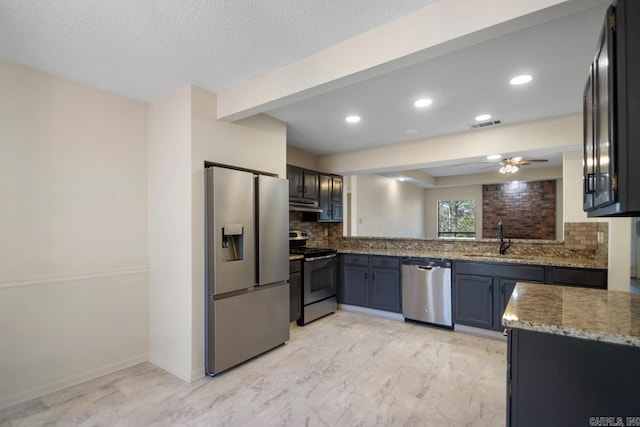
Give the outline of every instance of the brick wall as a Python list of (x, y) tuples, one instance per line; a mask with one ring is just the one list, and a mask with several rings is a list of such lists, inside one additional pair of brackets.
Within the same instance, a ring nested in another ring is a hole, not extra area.
[(530, 182), (483, 185), (483, 223), (482, 238), (496, 238), (497, 234), (498, 223), (501, 219), (504, 224), (504, 237), (515, 239), (533, 239), (556, 240), (556, 180), (551, 180)]

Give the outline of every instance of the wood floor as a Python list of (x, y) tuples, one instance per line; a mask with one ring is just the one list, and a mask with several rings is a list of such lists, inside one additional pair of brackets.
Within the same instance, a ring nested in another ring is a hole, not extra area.
[(505, 424), (505, 392), (506, 342), (347, 312), (340, 311), (303, 327), (291, 329), (291, 339), (287, 344), (216, 377), (207, 377), (191, 383), (186, 383), (149, 363), (145, 363), (0, 411), (0, 427), (15, 426), (359, 426), (497, 426)]

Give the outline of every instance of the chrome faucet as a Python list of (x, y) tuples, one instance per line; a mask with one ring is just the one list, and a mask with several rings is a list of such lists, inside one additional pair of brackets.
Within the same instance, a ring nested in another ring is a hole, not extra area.
[(505, 254), (507, 250), (510, 246), (510, 242), (505, 244), (504, 239), (504, 225), (501, 219), (498, 223), (498, 236), (497, 236), (500, 241), (500, 245), (499, 252), (500, 255), (505, 255)]

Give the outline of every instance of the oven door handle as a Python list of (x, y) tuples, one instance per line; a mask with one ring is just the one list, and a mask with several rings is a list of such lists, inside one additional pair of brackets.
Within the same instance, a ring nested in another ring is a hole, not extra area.
[(313, 261), (329, 259), (337, 257), (336, 256), (336, 254), (329, 254), (329, 255), (314, 257), (309, 258), (305, 258), (305, 262), (309, 262)]

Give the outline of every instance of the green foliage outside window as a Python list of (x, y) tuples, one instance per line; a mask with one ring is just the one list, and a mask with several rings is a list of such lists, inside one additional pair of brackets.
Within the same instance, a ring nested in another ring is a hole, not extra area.
[(476, 220), (475, 209), (476, 205), (475, 200), (453, 200), (449, 201), (438, 201), (438, 237), (459, 237), (474, 238), (476, 234)]

